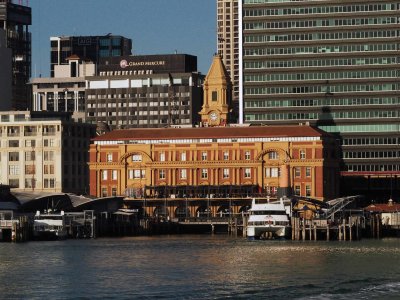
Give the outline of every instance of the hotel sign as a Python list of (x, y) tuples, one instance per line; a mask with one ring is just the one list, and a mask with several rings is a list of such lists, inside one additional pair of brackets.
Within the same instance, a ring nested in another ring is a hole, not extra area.
[(121, 60), (120, 63), (120, 67), (124, 69), (124, 68), (131, 67), (142, 66), (140, 67), (147, 66), (163, 66), (167, 63), (166, 62), (162, 60), (150, 61), (133, 61)]

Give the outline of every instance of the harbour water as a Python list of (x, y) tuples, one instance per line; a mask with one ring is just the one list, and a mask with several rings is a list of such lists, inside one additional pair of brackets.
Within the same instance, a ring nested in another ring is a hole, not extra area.
[(400, 299), (400, 239), (367, 240), (348, 242), (250, 241), (223, 235), (175, 235), (168, 236), (83, 240), (70, 240), (50, 242), (6, 243), (0, 244), (0, 299), (185, 299), (222, 299), (226, 298), (257, 299)]

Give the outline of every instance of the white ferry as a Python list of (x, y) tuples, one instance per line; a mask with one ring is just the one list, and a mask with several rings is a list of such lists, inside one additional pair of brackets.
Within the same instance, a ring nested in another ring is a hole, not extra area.
[(253, 199), (251, 208), (249, 210), (249, 218), (247, 224), (247, 237), (250, 239), (277, 238), (284, 238), (289, 236), (291, 231), (290, 221), (291, 207), (290, 205), (285, 206), (283, 200), (281, 199), (277, 202), (270, 203), (256, 204), (254, 199)]
[(59, 213), (51, 213), (51, 211), (41, 214), (38, 210), (34, 217), (33, 235), (35, 239), (44, 240), (52, 240), (63, 239), (67, 238), (67, 233), (65, 223), (65, 219), (64, 210)]

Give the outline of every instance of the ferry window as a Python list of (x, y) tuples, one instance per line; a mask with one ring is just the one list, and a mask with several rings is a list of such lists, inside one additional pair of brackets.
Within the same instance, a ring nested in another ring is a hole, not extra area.
[(277, 152), (273, 151), (274, 152), (269, 152), (268, 156), (270, 160), (271, 159), (272, 160), (280, 158), (279, 157), (279, 156)]
[(244, 173), (244, 178), (250, 178), (251, 176), (251, 169), (249, 168), (245, 168)]
[(181, 161), (186, 161), (186, 152), (182, 152), (181, 155)]
[(311, 195), (311, 186), (310, 185), (306, 185), (306, 197), (310, 197)]
[(165, 170), (159, 170), (159, 179), (165, 179), (166, 175)]
[(205, 151), (203, 151), (201, 155), (203, 161), (207, 160), (207, 152)]
[(228, 151), (224, 151), (223, 155), (223, 159), (225, 160), (229, 160), (229, 152)]
[(165, 161), (165, 152), (160, 152), (160, 161)]
[(132, 155), (132, 161), (135, 162), (141, 162), (142, 160), (142, 155), (138, 154), (134, 154), (136, 155)]
[(212, 101), (217, 101), (218, 97), (218, 92), (216, 91), (212, 91)]
[(229, 178), (229, 169), (223, 169), (223, 178)]
[(296, 185), (294, 190), (295, 194), (295, 195), (300, 196), (300, 186)]
[(180, 178), (183, 179), (187, 179), (187, 170), (185, 169), (181, 169), (180, 172)]
[(300, 159), (306, 159), (306, 154), (305, 150), (300, 150)]
[(107, 180), (107, 176), (108, 178), (107, 174), (108, 174), (107, 170), (103, 170), (102, 173), (102, 180)]

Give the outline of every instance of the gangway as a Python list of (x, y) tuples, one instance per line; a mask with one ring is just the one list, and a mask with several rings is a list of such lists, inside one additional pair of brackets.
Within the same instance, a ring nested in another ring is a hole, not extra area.
[(334, 214), (341, 210), (356, 200), (362, 198), (362, 196), (360, 195), (357, 195), (353, 196), (349, 196), (337, 198), (326, 202), (324, 203), (328, 204), (328, 208), (326, 210), (323, 215), (323, 217), (327, 219), (331, 218)]

